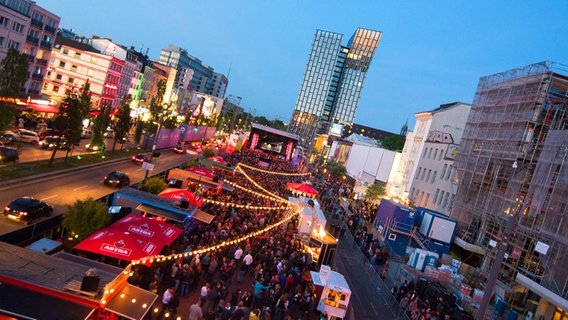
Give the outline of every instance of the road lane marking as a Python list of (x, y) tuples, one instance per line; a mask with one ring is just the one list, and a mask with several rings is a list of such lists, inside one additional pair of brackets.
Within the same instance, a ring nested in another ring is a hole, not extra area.
[(75, 191), (89, 187), (87, 186), (89, 185), (85, 185), (77, 188), (74, 188), (73, 191)]
[(52, 196), (47, 197), (40, 199), (43, 201), (53, 198), (58, 196), (59, 195), (54, 195)]

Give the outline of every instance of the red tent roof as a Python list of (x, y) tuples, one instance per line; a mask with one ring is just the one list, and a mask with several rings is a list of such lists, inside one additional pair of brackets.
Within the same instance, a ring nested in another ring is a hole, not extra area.
[(147, 217), (142, 216), (135, 214), (130, 214), (109, 226), (107, 229), (113, 229), (119, 231), (126, 231), (151, 241), (164, 245), (169, 245), (181, 234), (182, 229), (173, 226), (163, 222)]
[(301, 193), (314, 196), (318, 194), (318, 191), (306, 184), (302, 183), (288, 183), (287, 182), (286, 187), (290, 189), (294, 192)]
[(120, 231), (107, 228), (96, 232), (74, 247), (76, 249), (87, 251), (122, 260), (128, 261), (137, 260), (142, 258), (159, 254), (164, 245), (160, 244), (138, 234), (126, 231)]
[(206, 168), (200, 167), (192, 167), (185, 169), (187, 171), (213, 179), (216, 175), (212, 172)]
[(221, 163), (219, 164), (227, 165), (227, 163), (222, 157), (218, 156), (212, 156), (214, 157), (209, 157), (208, 160), (210, 160), (214, 162)]
[(184, 189), (172, 188), (166, 188), (161, 192), (157, 195), (169, 199), (176, 201), (180, 201), (182, 197), (188, 200), (189, 204), (196, 207), (201, 207), (203, 204), (203, 200), (201, 197), (197, 197), (194, 193)]

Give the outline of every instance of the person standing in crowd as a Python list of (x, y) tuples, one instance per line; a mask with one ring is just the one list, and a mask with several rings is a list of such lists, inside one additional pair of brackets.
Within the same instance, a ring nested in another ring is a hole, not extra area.
[(190, 306), (189, 311), (189, 320), (203, 320), (203, 312), (201, 306), (201, 300), (198, 299), (195, 303)]

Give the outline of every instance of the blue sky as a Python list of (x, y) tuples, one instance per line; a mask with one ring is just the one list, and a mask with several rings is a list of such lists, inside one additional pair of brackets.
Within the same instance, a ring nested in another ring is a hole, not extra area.
[(504, 0), (450, 1), (292, 0), (286, 1), (262, 0), (168, 0), (164, 1), (102, 0), (95, 1), (63, 0), (36, 0), (37, 4), (61, 17), (60, 26), (89, 37), (93, 35), (110, 38), (117, 43), (148, 51), (150, 58), (157, 60), (160, 50), (170, 44), (180, 46), (219, 72), (229, 76), (228, 94), (242, 97), (241, 106), (256, 115), (288, 122), (292, 114), (316, 28), (344, 34), (345, 45), (358, 26), (381, 31), (383, 35), (368, 73), (354, 123), (397, 133), (406, 120), (413, 129), (415, 113), (433, 109), (442, 104), (458, 101), (471, 103), (480, 77), (546, 60), (556, 62), (568, 76), (568, 19), (564, 16), (568, 10), (568, 0), (523, 1)]

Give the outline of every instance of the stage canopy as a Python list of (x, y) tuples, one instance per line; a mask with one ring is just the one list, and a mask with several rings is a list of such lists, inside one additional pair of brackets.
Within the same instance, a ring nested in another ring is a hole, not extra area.
[(146, 239), (165, 246), (174, 242), (181, 233), (181, 229), (160, 221), (147, 217), (135, 214), (130, 214), (111, 225), (106, 229), (113, 229), (119, 231), (126, 231)]
[(107, 228), (96, 232), (74, 247), (76, 249), (87, 251), (126, 261), (138, 260), (149, 256), (158, 255), (165, 244), (149, 239), (147, 237), (127, 231), (120, 231)]
[(130, 284), (125, 284), (120, 290), (108, 303), (105, 309), (127, 319), (136, 320), (144, 319), (148, 312), (150, 312), (151, 307), (157, 299), (158, 295)]
[(201, 207), (203, 204), (203, 200), (201, 197), (197, 196), (193, 193), (185, 189), (173, 188), (167, 188), (158, 194), (158, 196), (170, 199), (179, 202), (183, 197), (188, 201), (190, 205), (197, 207)]

